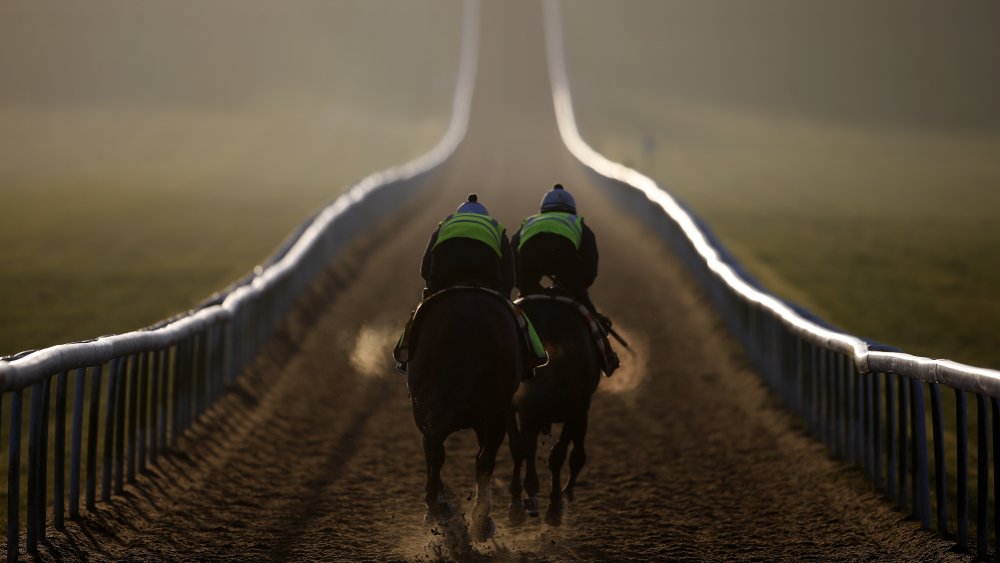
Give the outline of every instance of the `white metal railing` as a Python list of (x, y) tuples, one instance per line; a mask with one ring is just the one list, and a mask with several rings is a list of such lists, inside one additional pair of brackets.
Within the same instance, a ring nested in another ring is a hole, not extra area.
[[(256, 356), (262, 344), (294, 305), (303, 292), (339, 253), (340, 249), (379, 217), (386, 201), (412, 197), (417, 181), (452, 155), (466, 133), (476, 72), (479, 35), (479, 0), (464, 0), (459, 67), (448, 131), (432, 150), (413, 161), (372, 174), (356, 184), (303, 224), (263, 266), (191, 311), (142, 330), (26, 352), (0, 359), (0, 398), (7, 402), (9, 424), (2, 429), (7, 448), (7, 558), (16, 562), (20, 549), (22, 439), (28, 442), (25, 539), (28, 552), (35, 552), (39, 538), (44, 538), (49, 498), (49, 463), (51, 467), (53, 526), (62, 528), (67, 507), (70, 517), (79, 517), (81, 496), (88, 511), (96, 510), (99, 478), (101, 500), (108, 500), (136, 476), (199, 417)], [(30, 418), (26, 433), (21, 420)], [(71, 439), (66, 441), (68, 415)], [(26, 392), (31, 405), (25, 412)], [(63, 484), (69, 482), (68, 498)]]
[[(571, 153), (622, 198), (622, 202), (662, 235), (701, 284), (766, 381), (792, 409), (805, 418), (811, 430), (849, 462), (863, 467), (876, 486), (905, 508), (909, 505), (925, 527), (931, 527), (930, 479), (933, 472), (938, 529), (945, 534), (955, 528), (959, 548), (969, 549), (969, 440), (966, 393), (974, 394), (978, 405), (977, 428), (977, 553), (983, 558), (987, 553), (989, 508), (995, 507), (995, 537), (1000, 537), (1000, 506), (995, 503), (1000, 477), (1000, 403), (1000, 371), (910, 355), (843, 333), (807, 312), (777, 298), (762, 289), (746, 274), (698, 219), (654, 180), (624, 165), (609, 160), (591, 148), (581, 136), (576, 125), (565, 62), (559, 0), (545, 0), (547, 52), (555, 111), (562, 139)], [(955, 467), (947, 467), (940, 384), (955, 391)], [(927, 438), (925, 396), (931, 397), (932, 439)], [(989, 410), (993, 421), (993, 454), (989, 456)], [(988, 477), (991, 463), (994, 474), (994, 492), (990, 495)], [(949, 474), (956, 477), (958, 486), (950, 490), (946, 480)], [(957, 518), (952, 522), (947, 508), (957, 507)], [(931, 466), (928, 442), (935, 450)]]

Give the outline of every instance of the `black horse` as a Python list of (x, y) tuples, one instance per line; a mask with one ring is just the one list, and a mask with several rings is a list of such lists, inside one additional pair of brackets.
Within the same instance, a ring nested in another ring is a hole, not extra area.
[[(549, 355), (549, 363), (536, 371), (536, 377), (522, 384), (514, 397), (509, 431), (514, 467), (510, 488), (512, 500), (511, 514), (516, 520), (526, 512), (535, 517), (538, 513), (537, 495), (539, 486), (536, 464), (537, 437), (540, 432), (550, 430), (553, 423), (564, 423), (561, 432), (549, 455), (549, 465), (552, 480), (550, 514), (559, 510), (563, 494), (570, 501), (579, 474), (586, 460), (585, 442), (591, 398), (601, 378), (601, 369), (593, 333), (596, 328), (594, 321), (582, 305), (555, 289), (544, 294), (532, 295), (517, 301), (536, 329)], [(563, 488), (560, 474), (570, 443), (574, 446), (570, 458), (570, 478)], [(522, 463), (526, 465), (523, 489), (527, 496), (521, 501), (522, 486), (520, 476)]]
[(476, 502), (473, 510), (471, 532), (476, 539), (486, 539), (492, 535), (494, 525), (490, 514), (492, 506), (491, 483), (497, 452), (505, 437), (512, 396), (518, 387), (523, 363), (519, 329), (509, 303), (499, 294), (476, 288), (449, 288), (422, 303), (414, 321), (413, 354), (408, 366), (408, 383), (415, 421), (422, 434), (427, 467), (426, 502), (429, 518), (448, 519), (455, 509), (446, 502), (440, 473), (445, 460), (444, 439), (457, 430), (471, 428), (476, 432), (479, 448), (476, 458)]

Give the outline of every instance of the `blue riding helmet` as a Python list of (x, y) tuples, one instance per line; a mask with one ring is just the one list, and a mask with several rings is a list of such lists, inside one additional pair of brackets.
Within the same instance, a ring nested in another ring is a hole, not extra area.
[(576, 206), (574, 198), (569, 192), (565, 190), (561, 184), (555, 184), (552, 190), (546, 193), (541, 203), (540, 212), (553, 211), (560, 211), (576, 215)]
[(489, 215), (488, 211), (482, 204), (478, 203), (478, 198), (477, 194), (473, 193), (468, 195), (467, 201), (459, 206), (456, 212), (461, 213), (474, 213), (484, 215)]

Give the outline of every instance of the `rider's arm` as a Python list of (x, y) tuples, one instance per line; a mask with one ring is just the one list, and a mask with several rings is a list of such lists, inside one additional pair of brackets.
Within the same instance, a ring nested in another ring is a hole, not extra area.
[(425, 284), (428, 283), (431, 275), (432, 259), (432, 250), (437, 240), (439, 230), (437, 228), (431, 236), (423, 256), (420, 272), (421, 276), (425, 281)]
[(583, 233), (579, 253), (581, 261), (581, 270), (582, 280), (585, 287), (591, 286), (596, 278), (598, 269), (598, 254), (596, 238), (593, 232), (588, 226), (583, 224)]

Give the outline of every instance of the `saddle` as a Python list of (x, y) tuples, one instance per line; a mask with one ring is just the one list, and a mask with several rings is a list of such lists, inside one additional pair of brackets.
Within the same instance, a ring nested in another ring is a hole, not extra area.
[(457, 291), (480, 291), (490, 294), (507, 306), (517, 323), (525, 350), (525, 366), (526, 370), (524, 379), (530, 379), (533, 369), (548, 363), (548, 356), (534, 328), (522, 310), (500, 292), (485, 287), (474, 285), (455, 285), (426, 296), (412, 312), (396, 345), (393, 352), (397, 370), (406, 373), (406, 365), (412, 358), (415, 352), (419, 338), (420, 312), (427, 308), (428, 304), (439, 300), (442, 295)]

